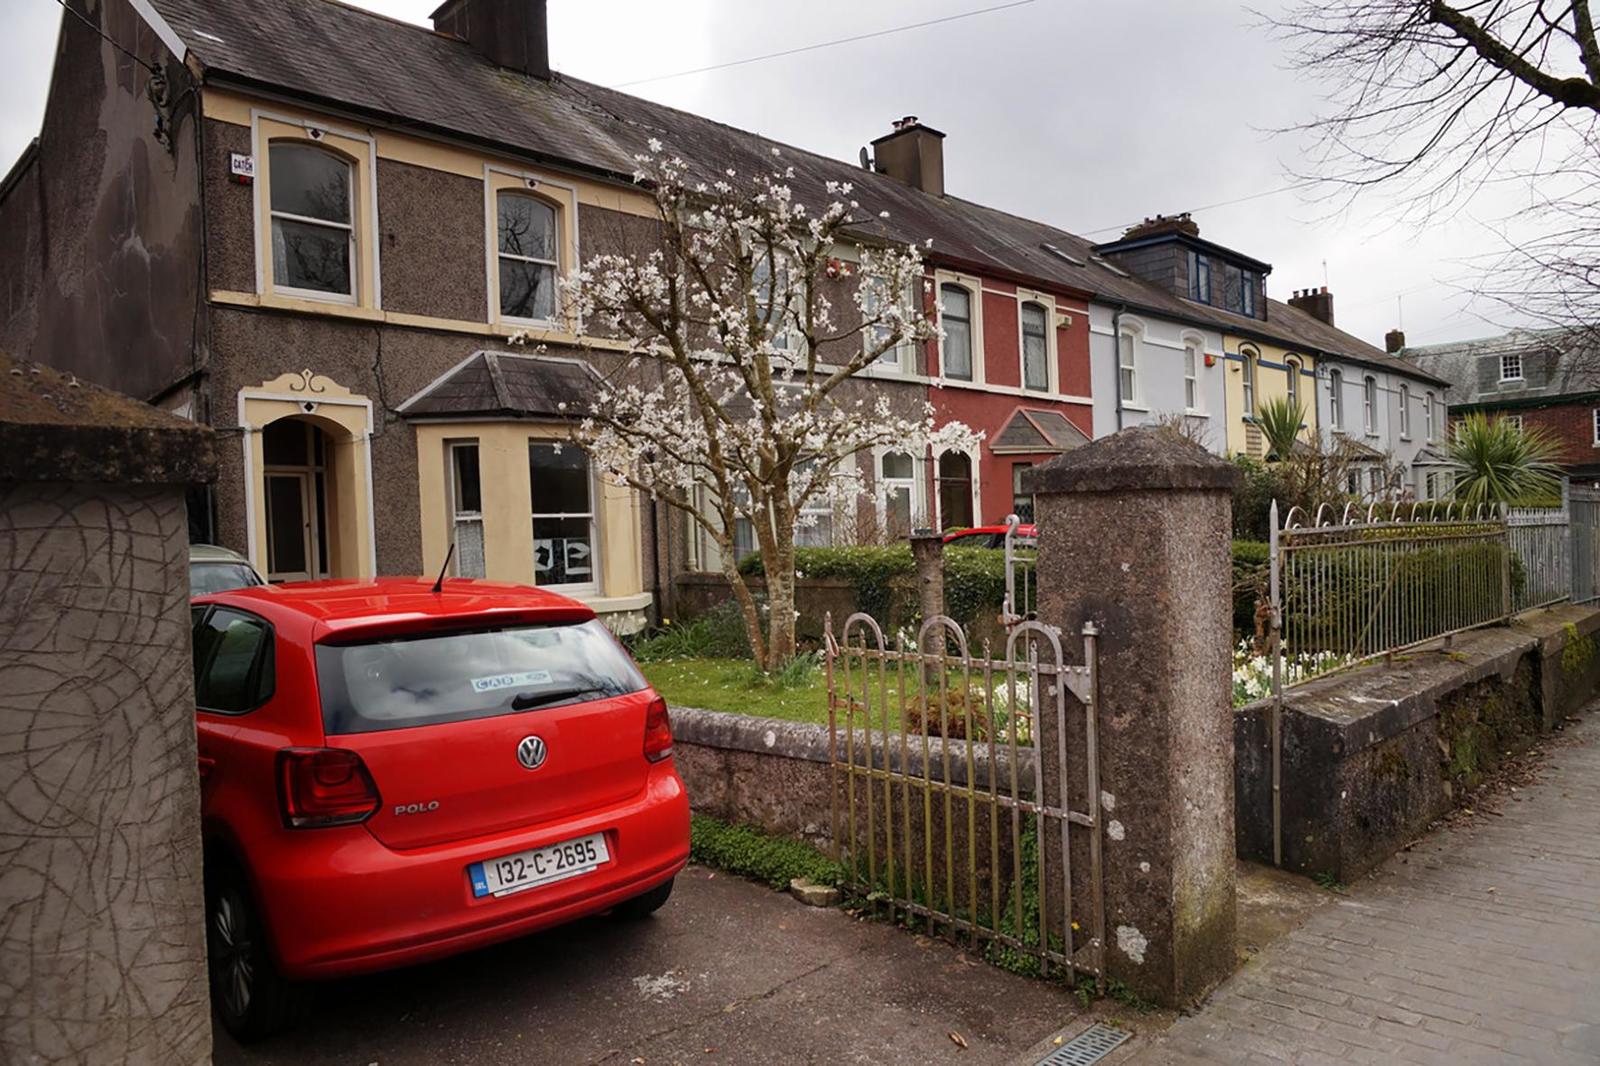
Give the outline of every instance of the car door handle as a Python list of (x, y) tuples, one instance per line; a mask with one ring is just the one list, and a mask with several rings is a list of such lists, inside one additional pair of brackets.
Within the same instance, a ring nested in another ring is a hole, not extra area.
[(217, 763), (214, 758), (203, 755), (198, 755), (198, 767), (199, 777), (203, 780), (207, 778)]

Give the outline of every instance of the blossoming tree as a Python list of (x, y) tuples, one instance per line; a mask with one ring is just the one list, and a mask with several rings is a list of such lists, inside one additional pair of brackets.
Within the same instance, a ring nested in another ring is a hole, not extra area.
[[(917, 247), (866, 240), (849, 183), (828, 182), (823, 203), (810, 208), (795, 195), (793, 170), (777, 154), (769, 172), (744, 178), (730, 169), (701, 181), (653, 140), (648, 154), (639, 154), (636, 180), (654, 194), (659, 234), (637, 253), (597, 255), (568, 280), (568, 308), (582, 320), (586, 335), (606, 335), (623, 343), (623, 364), (584, 413), (576, 435), (600, 469), (682, 512), (719, 546), (720, 567), (742, 612), (756, 659), (769, 672), (789, 661), (796, 651), (795, 533), (819, 512), (853, 503), (863, 491), (854, 457), (881, 446), (972, 446), (978, 436), (959, 422), (934, 428), (931, 405), (920, 405), (915, 418), (896, 411), (884, 391), (846, 384), (900, 345), (925, 341), (936, 333), (924, 309), (923, 266)], [(747, 522), (764, 562), (767, 604), (764, 612), (737, 567), (736, 537)]]

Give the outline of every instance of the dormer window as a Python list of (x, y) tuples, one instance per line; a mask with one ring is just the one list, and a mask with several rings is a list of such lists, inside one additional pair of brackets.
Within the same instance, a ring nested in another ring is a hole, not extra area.
[(1208, 258), (1200, 253), (1189, 251), (1189, 266), (1190, 298), (1201, 303), (1211, 303), (1211, 266)]
[(270, 201), (273, 285), (277, 290), (354, 298), (355, 235), (352, 166), (347, 159), (319, 146), (296, 143), (273, 143), (269, 148)]
[(1508, 353), (1500, 356), (1500, 382), (1524, 381), (1522, 353)]
[(1241, 277), (1239, 310), (1244, 315), (1250, 317), (1256, 317), (1256, 296), (1260, 281), (1260, 275), (1248, 270), (1242, 272)]
[(514, 192), (500, 192), (497, 197), (500, 312), (503, 318), (531, 321), (552, 321), (556, 314), (556, 280), (558, 264), (558, 231), (556, 209), (547, 202), (532, 195)]

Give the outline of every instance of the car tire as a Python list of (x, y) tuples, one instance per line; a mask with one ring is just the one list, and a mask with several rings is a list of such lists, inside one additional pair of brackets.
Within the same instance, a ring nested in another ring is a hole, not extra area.
[(206, 897), (208, 972), (212, 1005), (224, 1028), (240, 1043), (255, 1042), (282, 1030), (289, 1022), (294, 1001), (293, 986), (278, 971), (272, 959), (264, 922), (245, 877), (233, 867), (208, 871)]
[(617, 905), (612, 912), (613, 916), (624, 921), (640, 920), (650, 915), (664, 905), (671, 896), (675, 879), (671, 879), (656, 887)]

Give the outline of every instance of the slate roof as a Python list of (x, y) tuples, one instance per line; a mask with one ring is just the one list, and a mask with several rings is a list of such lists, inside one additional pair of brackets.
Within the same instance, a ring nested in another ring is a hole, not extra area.
[(1060, 412), (1052, 410), (1032, 410), (1018, 407), (991, 444), (995, 452), (1056, 452), (1065, 451), (1089, 442), (1089, 438)]
[[(1266, 336), (1298, 348), (1339, 353), (1361, 360), (1383, 359), (1381, 351), (1299, 312), (1285, 314), (1283, 322), (1258, 322), (1189, 301), (1104, 263), (1092, 243), (1058, 228), (953, 196), (934, 197), (896, 179), (679, 110), (557, 73), (548, 81), (496, 67), (461, 39), (328, 0), (149, 0), (201, 62), (207, 80), (286, 93), (421, 131), (439, 133), (553, 164), (580, 168), (631, 181), (637, 155), (655, 138), (706, 174), (728, 167), (749, 175), (772, 167), (774, 146), (796, 173), (792, 183), (799, 197), (820, 202), (827, 181), (853, 182), (863, 237), (933, 243), (929, 255), (939, 262), (995, 277), (1085, 294), (1157, 316)], [(1287, 306), (1271, 300), (1273, 317)]]
[(483, 416), (566, 419), (587, 408), (601, 380), (595, 369), (579, 359), (480, 350), (401, 404), (398, 410), (407, 418)]
[[(1425, 370), (1452, 381), (1451, 406), (1522, 404), (1545, 402), (1565, 396), (1591, 394), (1600, 390), (1600, 357), (1592, 331), (1556, 329), (1533, 330), (1519, 329), (1496, 336), (1443, 344), (1405, 347), (1401, 353), (1405, 360)], [(1517, 353), (1522, 356), (1524, 381), (1500, 382), (1500, 356)]]

